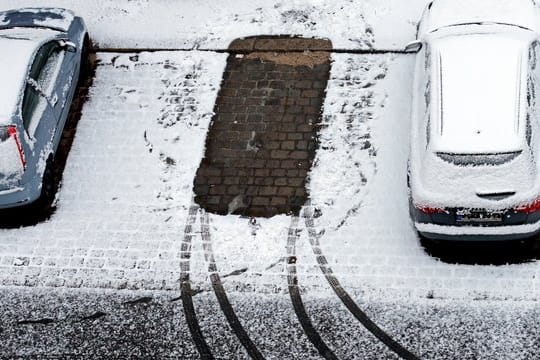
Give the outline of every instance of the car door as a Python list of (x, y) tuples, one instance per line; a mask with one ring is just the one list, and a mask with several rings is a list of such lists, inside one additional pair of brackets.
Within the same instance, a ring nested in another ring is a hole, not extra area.
[(57, 118), (57, 130), (55, 144), (59, 141), (70, 109), (71, 102), (77, 83), (77, 77), (75, 76), (75, 72), (77, 61), (77, 50), (74, 44), (70, 42), (66, 39), (58, 40), (59, 47), (58, 48), (59, 53), (58, 64), (58, 73), (54, 87), (54, 94), (56, 102), (54, 105), (55, 114)]
[(51, 62), (51, 53), (56, 45), (52, 41), (41, 47), (36, 53), (26, 80), (24, 93), (21, 111), (24, 128), (30, 143), (27, 161), (29, 167), (34, 167), (45, 148), (50, 146), (56, 125), (56, 119), (53, 108), (51, 104), (51, 94), (47, 86), (50, 82), (53, 75), (50, 68)]
[(69, 46), (66, 45), (64, 40), (54, 40), (45, 44), (42, 48), (46, 57), (46, 61), (40, 76), (39, 82), (51, 107), (52, 113), (55, 119), (54, 126), (54, 136), (53, 140), (55, 148), (61, 135), (65, 119), (69, 110), (69, 104), (66, 97), (71, 88), (73, 69), (73, 53), (68, 51)]

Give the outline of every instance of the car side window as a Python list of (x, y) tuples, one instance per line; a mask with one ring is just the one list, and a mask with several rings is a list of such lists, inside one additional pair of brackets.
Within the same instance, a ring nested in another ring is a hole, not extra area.
[(58, 74), (64, 52), (60, 46), (56, 41), (45, 44), (40, 51), (40, 56), (43, 58), (39, 59), (41, 67), (37, 71), (35, 75), (30, 77), (35, 80), (45, 95), (49, 96), (52, 94), (54, 87), (54, 81)]
[(29, 72), (25, 87), (22, 109), (23, 124), (28, 134), (33, 135), (39, 121), (50, 101), (54, 88), (54, 80), (57, 77), (61, 61), (63, 51), (57, 42), (53, 41), (42, 46), (37, 52)]
[(540, 94), (539, 90), (540, 82), (540, 67), (537, 63), (539, 59), (538, 52), (540, 49), (540, 43), (536, 41), (531, 44), (529, 51), (529, 64), (530, 70), (528, 78), (527, 95), (527, 102), (528, 108), (527, 113), (526, 136), (527, 143), (531, 146), (533, 142), (533, 137), (537, 136), (533, 133), (537, 130), (538, 122), (538, 117), (540, 114), (540, 109), (538, 109), (539, 103), (536, 98), (538, 94)]

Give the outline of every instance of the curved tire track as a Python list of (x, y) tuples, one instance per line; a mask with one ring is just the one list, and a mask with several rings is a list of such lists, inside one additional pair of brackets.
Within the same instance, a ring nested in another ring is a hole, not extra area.
[(296, 269), (296, 243), (299, 235), (299, 231), (298, 227), (299, 219), (297, 216), (293, 216), (291, 222), (288, 232), (287, 251), (287, 257), (288, 261), (287, 265), (288, 279), (288, 286), (289, 292), (295, 313), (303, 329), (309, 340), (315, 347), (322, 357), (329, 360), (337, 360), (338, 358), (322, 339), (320, 335), (314, 327), (308, 315), (302, 300), (298, 284)]
[(408, 360), (417, 360), (420, 358), (404, 347), (392, 338), (374, 322), (368, 316), (365, 312), (361, 310), (355, 302), (341, 285), (337, 278), (334, 276), (333, 272), (321, 250), (318, 236), (315, 229), (311, 205), (307, 204), (303, 215), (308, 233), (309, 240), (317, 261), (322, 272), (335, 293), (345, 306), (362, 325), (389, 348), (402, 358)]
[(210, 349), (203, 336), (195, 311), (192, 298), (192, 292), (189, 273), (190, 269), (191, 247), (191, 243), (193, 236), (193, 226), (196, 220), (199, 209), (197, 205), (192, 204), (189, 209), (189, 213), (184, 230), (184, 237), (181, 246), (181, 274), (180, 278), (181, 284), (181, 298), (186, 319), (190, 333), (197, 349), (202, 359), (214, 359)]
[(208, 270), (213, 288), (221, 309), (223, 312), (233, 331), (250, 356), (252, 358), (256, 360), (264, 360), (264, 357), (252, 341), (240, 322), (232, 306), (229, 301), (219, 275), (212, 248), (211, 239), (209, 228), (209, 215), (203, 209), (200, 216), (201, 226), (201, 234), (203, 245), (205, 258), (208, 263)]

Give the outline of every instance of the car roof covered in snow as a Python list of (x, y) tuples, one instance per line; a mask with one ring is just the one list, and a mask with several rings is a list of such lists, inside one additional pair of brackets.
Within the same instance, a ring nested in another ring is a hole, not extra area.
[(425, 34), (440, 28), (454, 25), (471, 23), (488, 22), (517, 25), (540, 33), (540, 8), (534, 0), (435, 0), (432, 4), (428, 6), (427, 12), (420, 26), (420, 34)]
[(13, 28), (11, 29), (0, 30), (0, 117), (0, 125), (8, 122), (10, 117), (15, 113), (17, 105), (23, 92), (25, 80), (28, 72), (28, 68), (33, 55), (39, 46), (47, 39), (59, 33), (55, 30), (36, 28)]
[(495, 26), (470, 26), (468, 30), (463, 27), (457, 32), (446, 31), (430, 42), (432, 70), (432, 101), (431, 118), (436, 119), (431, 126), (432, 149), (437, 152), (461, 154), (488, 154), (513, 152), (522, 150), (525, 119), (525, 105), (528, 50), (531, 42), (535, 37), (533, 32), (509, 26)]

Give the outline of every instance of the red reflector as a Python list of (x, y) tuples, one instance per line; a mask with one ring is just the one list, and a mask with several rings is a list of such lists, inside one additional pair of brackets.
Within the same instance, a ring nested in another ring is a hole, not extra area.
[(446, 210), (441, 208), (437, 208), (425, 206), (415, 206), (417, 210), (418, 210), (423, 213), (428, 215), (439, 214), (447, 213), (447, 211)]
[(514, 211), (529, 214), (534, 213), (540, 211), (540, 198), (538, 198), (532, 202), (528, 204), (522, 205), (515, 208), (514, 207)]
[(15, 126), (9, 126), (7, 132), (9, 136), (14, 138), (19, 154), (20, 160), (23, 167), (24, 168), (26, 168), (26, 163), (25, 159), (24, 152), (20, 143), (16, 128)]

